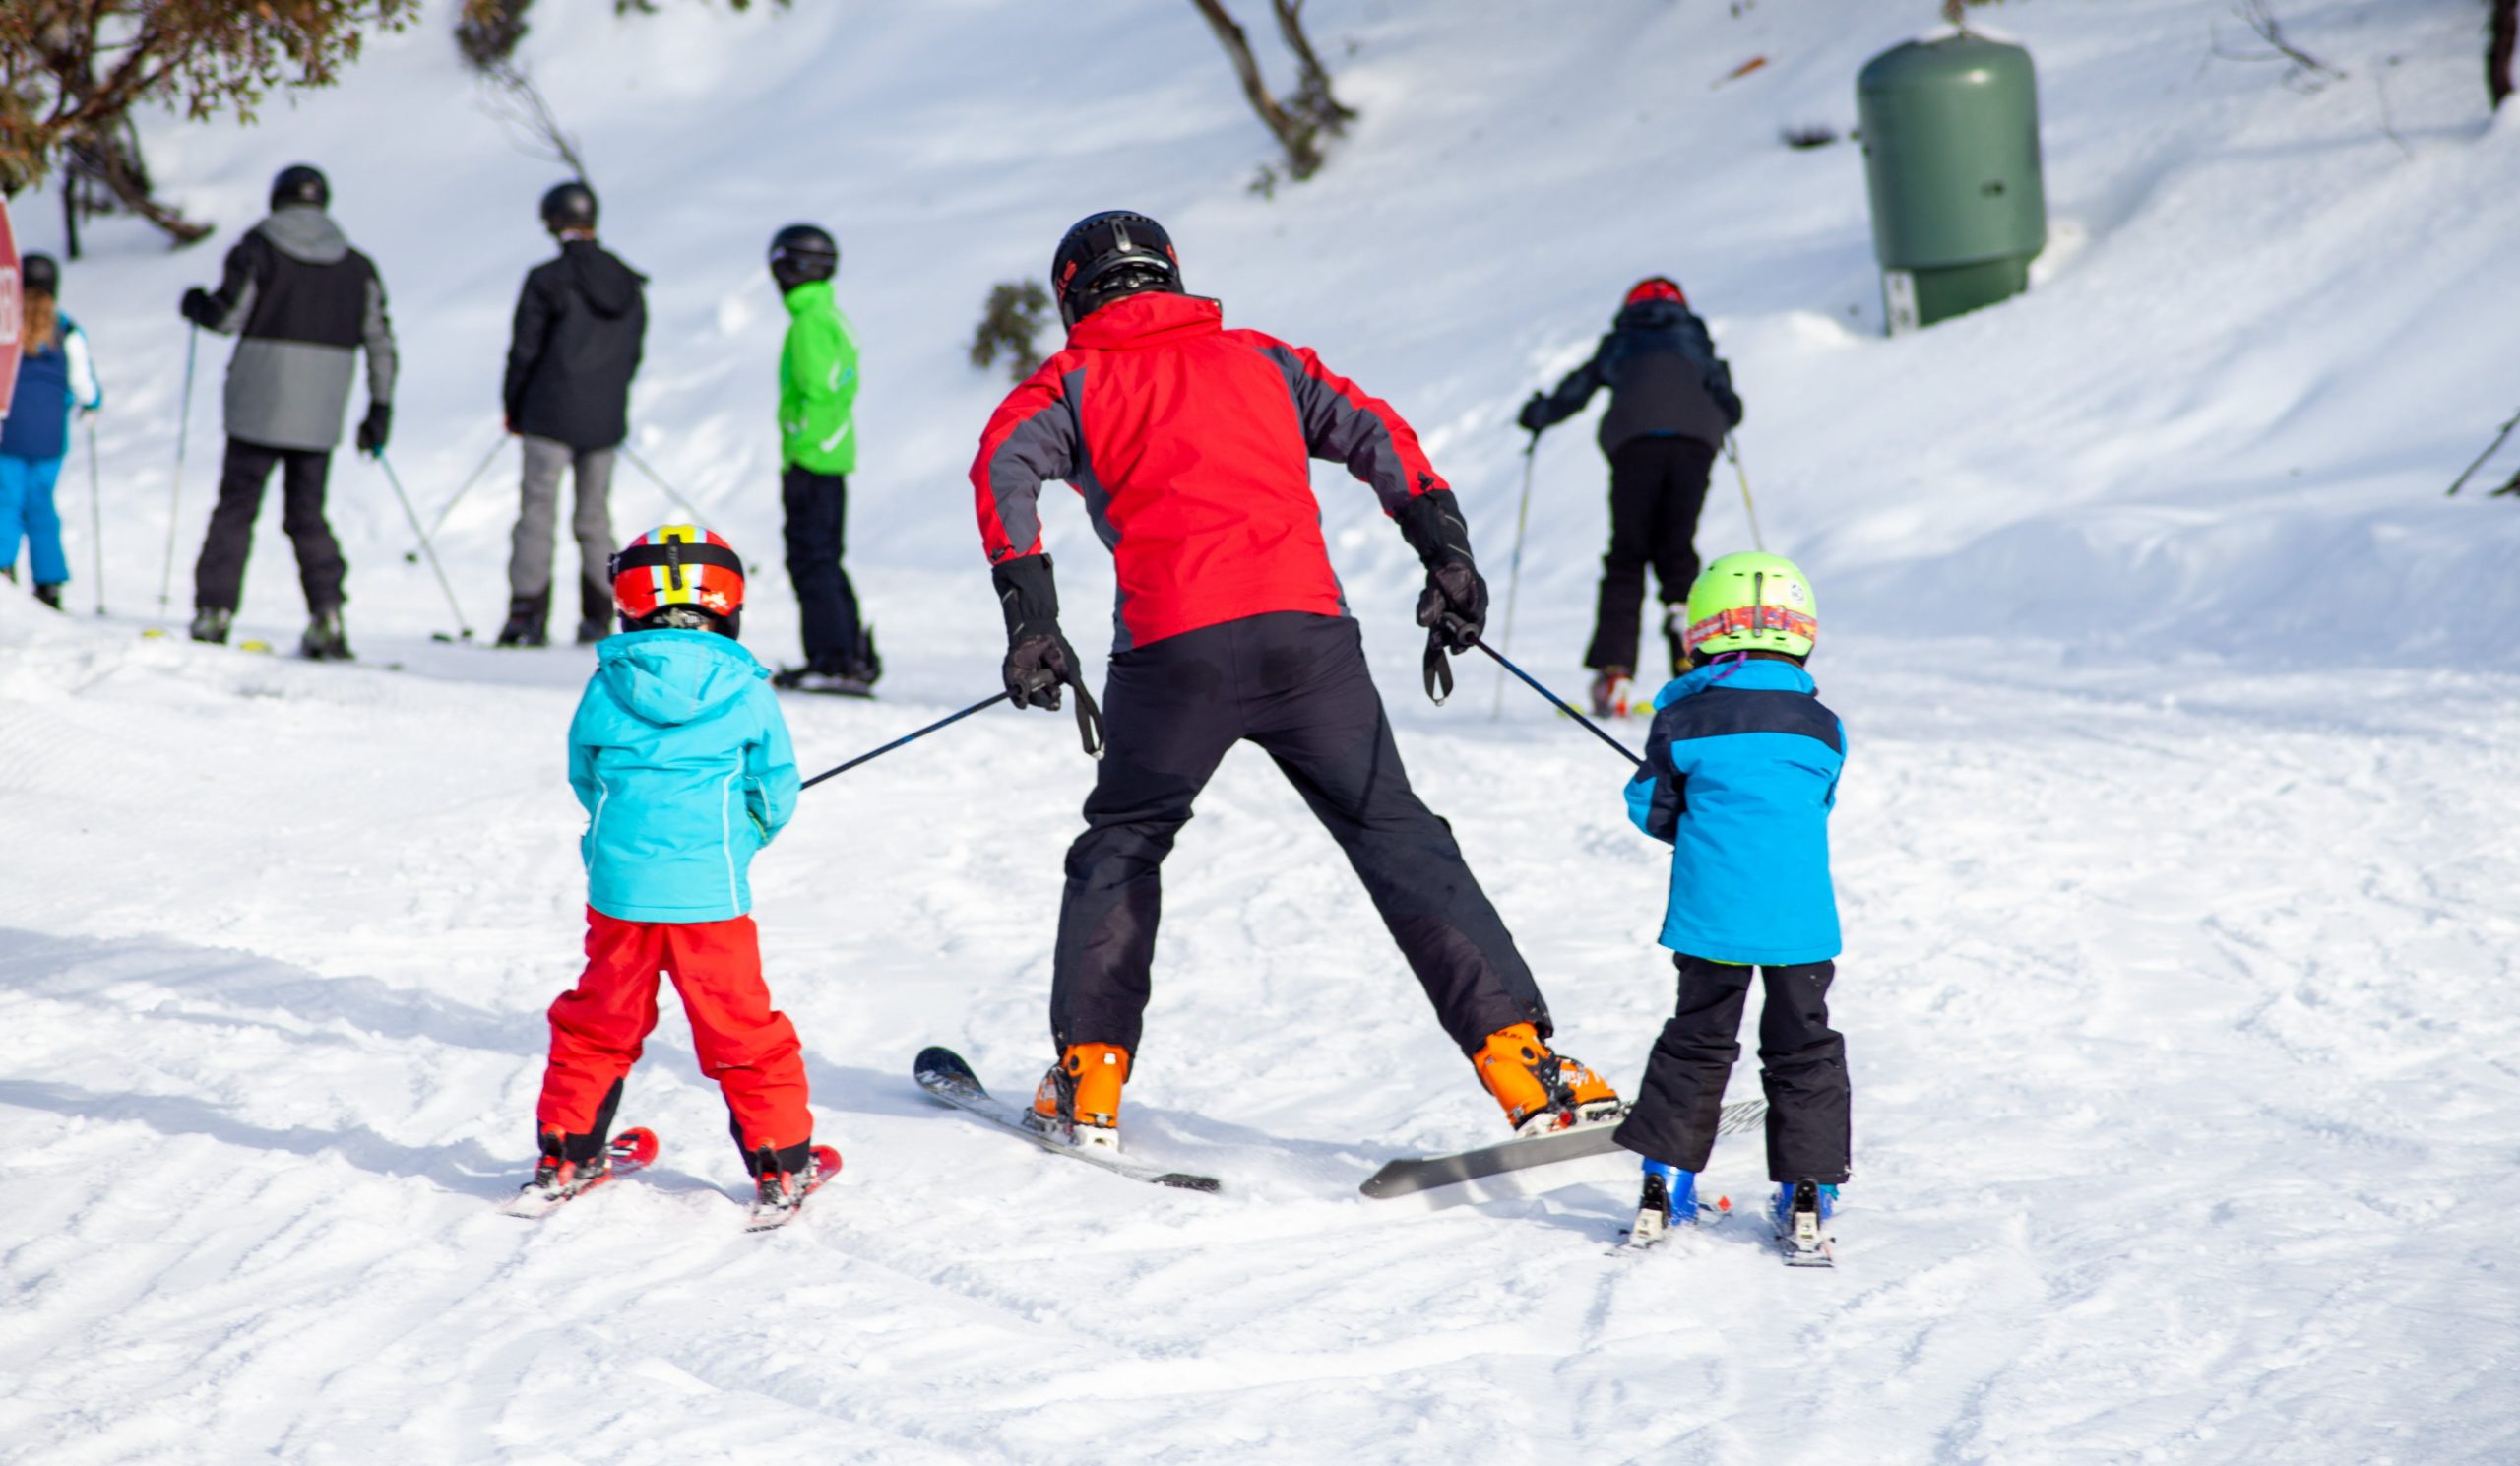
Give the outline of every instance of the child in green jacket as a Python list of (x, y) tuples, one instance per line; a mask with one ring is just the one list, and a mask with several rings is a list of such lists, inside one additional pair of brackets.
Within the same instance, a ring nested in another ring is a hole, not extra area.
[(856, 596), (842, 563), (845, 542), (847, 478), (857, 463), (852, 410), (858, 385), (858, 352), (850, 326), (837, 305), (833, 282), (839, 263), (838, 243), (820, 226), (799, 223), (783, 228), (770, 244), (769, 265), (791, 318), (782, 352), (780, 409), (787, 565), (799, 605), (805, 665), (781, 671), (774, 680), (782, 687), (865, 695), (882, 672), (870, 629), (862, 625)]

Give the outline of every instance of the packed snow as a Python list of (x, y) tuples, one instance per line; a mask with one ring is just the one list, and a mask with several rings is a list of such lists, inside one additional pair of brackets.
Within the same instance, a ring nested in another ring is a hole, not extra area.
[[(554, 170), (487, 114), (446, 36), (452, 5), (255, 128), (148, 123), (158, 181), (220, 233), (179, 255), (129, 223), (99, 227), (64, 287), (102, 369), (103, 619), (80, 455), (64, 475), (75, 615), (0, 600), (0, 1462), (851, 1461), (2505, 1462), (2520, 1458), (2520, 1296), (2499, 1233), (2520, 1198), (2519, 880), (2520, 509), (2440, 491), (2513, 408), (2520, 117), (2487, 118), (2474, 0), (2285, 0), (2287, 35), (2346, 76), (2290, 85), (2220, 0), (2016, 0), (1991, 13), (2039, 61), (2054, 247), (2025, 298), (1896, 341), (1882, 337), (1858, 150), (1787, 151), (1781, 126), (1851, 123), (1860, 63), (1931, 22), (1931, 4), (1321, 0), (1306, 11), (1361, 122), (1315, 181), (1247, 193), (1267, 149), (1206, 29), (1178, 3), (687, 6), (616, 21), (606, 0), (539, 0), (524, 55), (588, 153), (612, 247), (655, 278), (633, 446), (759, 565), (746, 640), (792, 658), (770, 415), (781, 312), (760, 248), (793, 218), (831, 224), (867, 365), (850, 555), (890, 665), (881, 702), (789, 704), (808, 773), (990, 693), (1001, 642), (962, 475), (1001, 382), (962, 355), (988, 285), (1037, 273), (1073, 217), (1117, 204), (1162, 217), (1228, 319), (1306, 343), (1411, 415), (1461, 493), (1501, 597), (1522, 478), (1513, 408), (1586, 351), (1630, 280), (1670, 271), (1708, 316), (1749, 407), (1740, 447), (1765, 535), (1814, 575), (1827, 626), (1813, 669), (1851, 735), (1833, 848), (1848, 943), (1834, 996), (1857, 1086), (1857, 1152), (1833, 1273), (1780, 1269), (1748, 1217), (1617, 1256), (1635, 1171), (1612, 1156), (1401, 1203), (1355, 1193), (1382, 1161), (1501, 1133), (1334, 848), (1262, 757), (1231, 757), (1170, 861), (1155, 1004), (1127, 1114), (1133, 1150), (1225, 1179), (1221, 1195), (1161, 1191), (1037, 1153), (935, 1106), (910, 1083), (911, 1056), (943, 1042), (1008, 1093), (1039, 1075), (1061, 859), (1092, 772), (1064, 719), (993, 711), (821, 788), (753, 872), (771, 985), (803, 1036), (819, 1123), (847, 1166), (790, 1229), (743, 1235), (743, 1172), (671, 999), (621, 1114), (664, 1137), (658, 1165), (532, 1225), (494, 1213), (529, 1170), (546, 1003), (576, 977), (584, 896), (561, 738), (590, 656), (465, 647), (381, 475), (343, 453), (331, 502), (351, 559), (350, 669), (142, 636), (180, 622), (216, 471), (220, 342), (204, 343), (176, 524), (175, 620), (158, 612), (185, 354), (175, 300), (257, 217), (271, 172), (302, 158), (332, 172), (337, 216), (386, 276), (405, 355), (393, 462), (427, 516), (492, 445), (505, 324)], [(1658, 930), (1667, 861), (1623, 820), (1620, 760), (1483, 665), (1440, 710), (1417, 690), (1416, 563), (1363, 488), (1322, 465), (1324, 517), (1417, 783), (1452, 826), (1544, 982), (1565, 1050), (1632, 1085), (1671, 990)], [(1576, 422), (1543, 441), (1511, 649), (1571, 693), (1605, 527), (1600, 457)], [(470, 623), (494, 626), (515, 494), (512, 449), (439, 541)], [(1077, 504), (1049, 506), (1072, 633), (1094, 653), (1110, 577)], [(240, 621), (285, 648), (303, 612), (270, 510)], [(1726, 1142), (1705, 1184), (1749, 1210), (1766, 1189), (1758, 1144)], [(1700, 548), (1747, 548), (1738, 484), (1721, 464)], [(614, 479), (619, 533), (673, 516), (629, 468)], [(58, 247), (57, 199), (13, 201), (25, 244)]]

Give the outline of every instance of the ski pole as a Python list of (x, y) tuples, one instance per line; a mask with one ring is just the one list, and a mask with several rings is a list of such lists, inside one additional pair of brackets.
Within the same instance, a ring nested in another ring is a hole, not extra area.
[(100, 617), (106, 614), (103, 594), (103, 560), (101, 536), (100, 471), (98, 465), (94, 425), (92, 418), (85, 424), (92, 490), (92, 545), (94, 569), (95, 614)]
[[(490, 450), (462, 484), (456, 493), (439, 512), (427, 533), (430, 537), (441, 532), (451, 513), (487, 472), (508, 439), (504, 432), (493, 443)], [(406, 552), (406, 563), (416, 563), (421, 555), (417, 548)]]
[(858, 756), (802, 782), (799, 789), (807, 789), (886, 754), (1010, 698), (1010, 693), (1002, 691), (904, 736)]
[(160, 617), (165, 614), (170, 603), (172, 569), (176, 550), (177, 521), (187, 446), (190, 405), (195, 377), (199, 325), (193, 323), (189, 328), (186, 361), (182, 387), (174, 479), (170, 492), (169, 524), (158, 605)]
[(2473, 461), (2446, 491), (2445, 496), (2455, 496), (2474, 474), (2498, 451), (2520, 423), (2520, 412), (2502, 424), (2499, 431), (2488, 448)]
[(705, 516), (676, 490), (660, 475), (625, 441), (621, 446), (621, 452), (628, 461), (661, 489), (697, 524), (705, 528), (708, 522)]
[(1760, 533), (1750, 488), (1734, 435), (1728, 433), (1725, 443), (1725, 453), (1735, 468), (1754, 542), (1754, 547), (1764, 553), (1763, 538)]
[[(1525, 464), (1513, 550), (1509, 564), (1508, 588), (1500, 639), (1509, 650), (1519, 582), (1519, 575), (1533, 486), (1537, 446), (1542, 434), (1534, 430), (1523, 453)], [(1496, 681), (1491, 719), (1501, 717), (1505, 677), (1500, 672)]]
[(384, 453), (380, 447), (372, 456), (384, 472), (415, 534), (455, 616), (463, 640), (471, 641), (474, 634), (466, 619), (428, 538), (422, 530), (416, 513)]
[(1594, 735), (1638, 767), (1644, 767), (1644, 760), (1606, 733), (1597, 724), (1480, 639), (1473, 636), (1470, 643), (1492, 658), (1506, 670), (1527, 684), (1567, 716), (1575, 720)]

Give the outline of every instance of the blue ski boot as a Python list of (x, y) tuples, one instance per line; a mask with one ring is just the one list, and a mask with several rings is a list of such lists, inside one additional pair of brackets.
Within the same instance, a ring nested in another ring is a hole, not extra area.
[(1647, 1159), (1642, 1162), (1643, 1181), (1638, 1211), (1626, 1245), (1639, 1248), (1650, 1246), (1661, 1241), (1670, 1227), (1695, 1226), (1697, 1219), (1696, 1173)]
[(1771, 1212), (1779, 1244), (1788, 1266), (1833, 1267), (1834, 1263), (1834, 1239), (1824, 1230), (1833, 1217), (1840, 1190), (1836, 1184), (1823, 1184), (1807, 1179), (1780, 1184)]

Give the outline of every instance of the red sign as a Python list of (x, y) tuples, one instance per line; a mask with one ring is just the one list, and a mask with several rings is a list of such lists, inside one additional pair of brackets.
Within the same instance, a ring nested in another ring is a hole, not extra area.
[(5, 198), (0, 198), (0, 417), (5, 417), (16, 383), (21, 351), (21, 289), (19, 268), (20, 259)]

